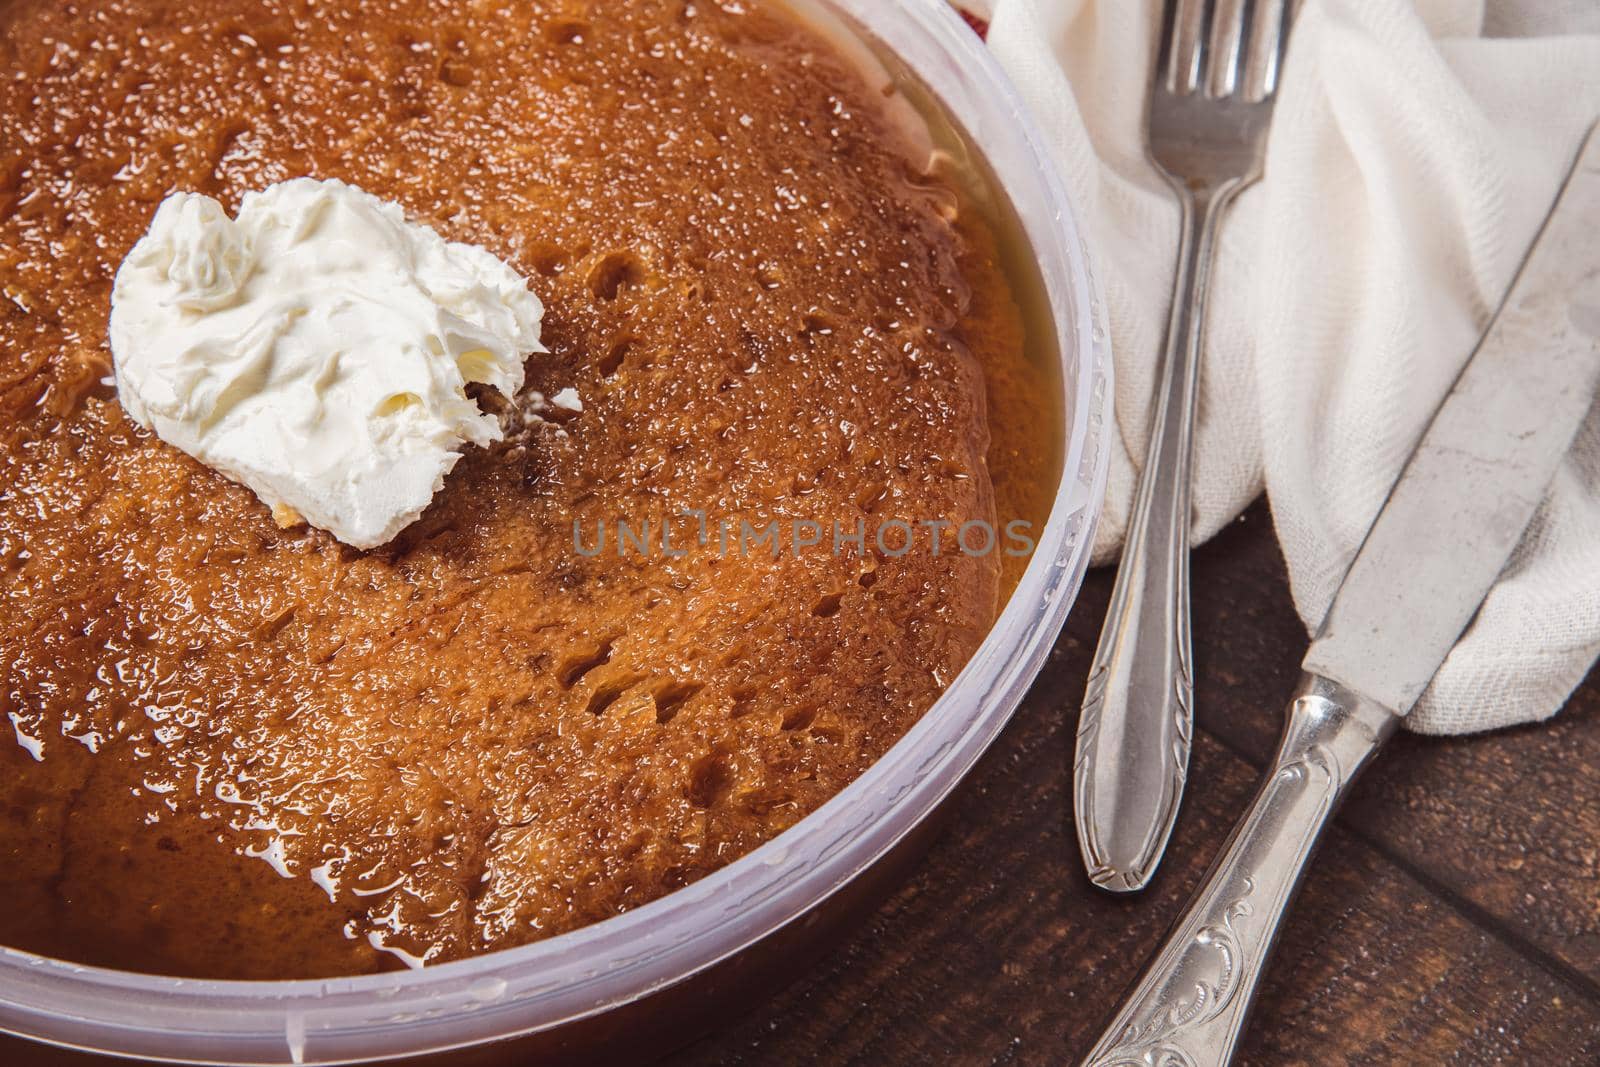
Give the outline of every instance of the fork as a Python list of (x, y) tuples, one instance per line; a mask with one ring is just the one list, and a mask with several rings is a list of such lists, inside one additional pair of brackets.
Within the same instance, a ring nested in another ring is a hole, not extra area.
[(1154, 424), (1108, 614), (1094, 658), (1080, 715), (1075, 762), (1075, 811), (1079, 842), (1091, 882), (1113, 892), (1134, 892), (1146, 886), (1165, 849), (1185, 786), (1193, 721), (1189, 593), (1190, 470), (1200, 376), (1201, 340), (1217, 228), (1234, 197), (1260, 177), (1266, 138), (1296, 0), (1167, 0), (1148, 113), (1148, 156), (1171, 186), (1182, 208), (1182, 230)]

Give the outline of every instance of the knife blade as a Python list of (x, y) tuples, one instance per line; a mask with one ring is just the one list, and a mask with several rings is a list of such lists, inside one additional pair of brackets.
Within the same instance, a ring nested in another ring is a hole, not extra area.
[(1420, 698), (1507, 564), (1600, 390), (1600, 187), (1600, 130), (1591, 130), (1555, 206), (1483, 339), (1424, 433), (1354, 559), (1303, 662), (1305, 674), (1290, 707), (1276, 758), (1256, 796), (1176, 926), (1085, 1062), (1088, 1067), (1134, 1067), (1151, 1064), (1219, 1067), (1230, 1062), (1281, 923), (1323, 830), (1357, 776)]
[(1521, 537), (1594, 400), (1600, 368), (1600, 258), (1595, 255), (1595, 234), (1600, 231), (1600, 134), (1594, 134), (1496, 318), (1422, 438), (1350, 568), (1304, 661), (1305, 670), (1342, 684), (1399, 714), (1410, 712), (1481, 605)]

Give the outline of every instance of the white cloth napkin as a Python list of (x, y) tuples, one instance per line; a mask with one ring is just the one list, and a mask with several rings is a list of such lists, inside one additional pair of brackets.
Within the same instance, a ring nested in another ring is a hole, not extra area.
[[(1209, 538), (1266, 490), (1302, 620), (1314, 630), (1406, 457), (1485, 328), (1547, 212), (1585, 132), (1600, 116), (1600, 35), (1488, 40), (1483, 31), (1600, 30), (1600, 1), (1524, 0), (1485, 7), (1483, 0), (1305, 0), (1294, 34), (1271, 130), (1264, 181), (1242, 195), (1223, 227), (1209, 312), (1195, 470), (1195, 541)], [(1109, 562), (1121, 541), (1149, 431), (1177, 239), (1178, 209), (1142, 153), (1145, 94), (1160, 15), (1160, 0), (994, 0), (989, 42), (1042, 124), (1083, 218), (1107, 301), (1115, 354), (1118, 437), (1096, 559)], [(1600, 652), (1600, 418), (1590, 420), (1501, 580), (1407, 724), (1423, 734), (1465, 733), (1542, 719), (1556, 712)]]

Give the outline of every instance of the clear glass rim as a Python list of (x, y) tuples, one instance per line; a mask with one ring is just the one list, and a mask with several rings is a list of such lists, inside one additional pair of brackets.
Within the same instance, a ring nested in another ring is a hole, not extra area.
[[(623, 1006), (713, 966), (804, 915), (883, 856), (944, 800), (1008, 722), (1057, 637), (1087, 567), (1106, 477), (1111, 365), (1098, 294), (1068, 196), (1032, 117), (980, 42), (943, 0), (825, 0), (884, 43), (927, 83), (991, 161), (1014, 206), (1040, 265), (1063, 356), (1068, 437), (1061, 485), (1037, 551), (1009, 603), (975, 656), (918, 724), (854, 783), (782, 835), (717, 872), (637, 910), (541, 942), (415, 971), (336, 979), (257, 982), (183, 979), (88, 967), (0, 947), (0, 1031), (92, 1052), (174, 1062), (343, 1063), (441, 1052), (547, 1030)], [(926, 69), (934, 59), (949, 67), (941, 73)]]

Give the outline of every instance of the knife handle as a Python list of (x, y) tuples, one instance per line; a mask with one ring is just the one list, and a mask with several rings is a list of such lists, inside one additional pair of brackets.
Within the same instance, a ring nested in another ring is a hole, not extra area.
[(1323, 830), (1356, 776), (1398, 726), (1399, 716), (1326, 679), (1307, 674), (1289, 708), (1284, 734), (1273, 766), (1243, 820), (1235, 828), (1182, 917), (1085, 1062), (1085, 1067), (1149, 1067), (1153, 1064), (1192, 1067), (1222, 1067), (1230, 1062), (1283, 918)]

